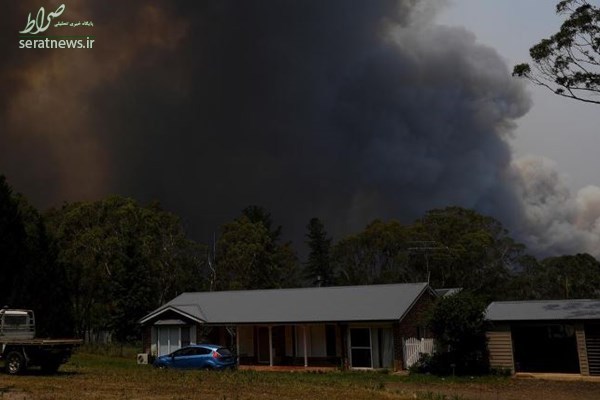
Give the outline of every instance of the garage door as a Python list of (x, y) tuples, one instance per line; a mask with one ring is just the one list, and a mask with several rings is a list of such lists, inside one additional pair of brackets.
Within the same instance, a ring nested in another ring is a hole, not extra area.
[(512, 327), (512, 338), (514, 349), (515, 368), (517, 372), (544, 372), (567, 373), (579, 373), (580, 371), (574, 325), (558, 324), (537, 324), (535, 325), (520, 325)]

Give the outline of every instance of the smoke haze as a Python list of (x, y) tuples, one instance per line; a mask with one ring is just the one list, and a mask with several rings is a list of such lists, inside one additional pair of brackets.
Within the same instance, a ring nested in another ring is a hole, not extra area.
[[(30, 1), (10, 2), (0, 18), (0, 89), (0, 172), (6, 174), (13, 187), (42, 208), (68, 201), (101, 198), (113, 193), (134, 197), (140, 201), (159, 200), (166, 208), (180, 215), (194, 238), (206, 242), (217, 228), (249, 204), (264, 205), (284, 228), (284, 235), (301, 243), (308, 219), (318, 215), (336, 238), (360, 229), (373, 218), (396, 218), (409, 223), (431, 208), (458, 204), (498, 218), (535, 252), (543, 255), (584, 251), (599, 255), (600, 188), (589, 187), (572, 196), (551, 164), (538, 158), (513, 160), (510, 142), (516, 120), (527, 112), (531, 103), (521, 83), (511, 77), (508, 68), (493, 49), (478, 44), (474, 35), (462, 29), (433, 25), (432, 16), (440, 2), (376, 0), (350, 2), (346, 0), (310, 1), (276, 0), (254, 1), (205, 0), (197, 3), (145, 1), (107, 4), (89, 0), (66, 5), (65, 19), (94, 21), (95, 49), (86, 50), (18, 50), (17, 33), (25, 25), (27, 13), (36, 11), (40, 4)], [(55, 9), (60, 2), (48, 2), (47, 9)]]

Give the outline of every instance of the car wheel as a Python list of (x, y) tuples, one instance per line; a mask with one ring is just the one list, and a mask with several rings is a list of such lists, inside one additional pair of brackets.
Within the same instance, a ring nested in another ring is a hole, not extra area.
[(25, 368), (25, 361), (23, 355), (16, 351), (12, 351), (14, 352), (10, 352), (6, 358), (6, 370), (8, 374), (12, 375), (16, 375), (22, 372)]

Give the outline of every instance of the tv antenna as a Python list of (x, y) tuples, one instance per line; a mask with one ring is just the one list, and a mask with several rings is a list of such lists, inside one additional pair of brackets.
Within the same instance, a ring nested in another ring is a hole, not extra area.
[(425, 259), (427, 276), (427, 283), (430, 284), (430, 278), (431, 272), (429, 266), (429, 255), (439, 251), (447, 251), (451, 250), (446, 246), (442, 245), (435, 241), (413, 241), (409, 243), (415, 246), (407, 248), (409, 252), (415, 254), (423, 254)]

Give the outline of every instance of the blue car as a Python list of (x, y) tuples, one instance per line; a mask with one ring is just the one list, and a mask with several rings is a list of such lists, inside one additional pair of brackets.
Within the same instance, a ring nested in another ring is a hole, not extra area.
[(188, 346), (175, 351), (171, 354), (158, 357), (153, 363), (154, 367), (165, 369), (166, 368), (189, 369), (208, 369), (213, 370), (234, 369), (236, 366), (236, 359), (230, 350), (221, 346), (210, 344), (198, 344)]

